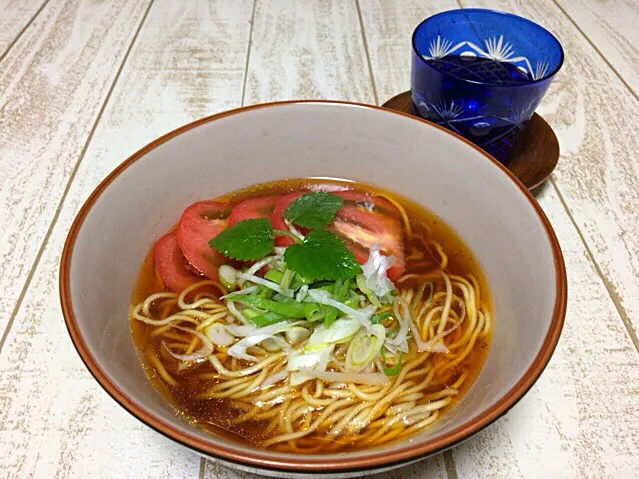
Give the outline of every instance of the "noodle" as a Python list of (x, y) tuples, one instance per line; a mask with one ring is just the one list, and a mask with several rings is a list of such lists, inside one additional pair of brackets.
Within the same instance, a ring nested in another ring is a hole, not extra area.
[[(467, 378), (467, 372), (460, 374), (453, 383), (424, 394), (430, 387), (436, 374), (454, 368), (468, 356), (479, 336), (490, 331), (489, 312), (476, 302), (478, 287), (473, 277), (467, 279), (453, 275), (440, 274), (439, 279), (424, 281), (415, 289), (407, 288), (399, 291), (419, 328), (421, 339), (427, 341), (460, 319), (455, 306), (458, 302), (467, 313), (460, 334), (443, 341), (451, 352), (435, 362), (432, 354), (418, 352), (411, 345), (409, 357), (394, 380), (387, 386), (368, 386), (353, 384), (331, 386), (318, 379), (298, 387), (288, 386), (286, 379), (262, 390), (261, 385), (267, 377), (285, 369), (285, 353), (268, 354), (254, 364), (243, 364), (219, 350), (209, 360), (216, 373), (205, 373), (198, 376), (201, 381), (217, 381), (214, 385), (197, 394), (197, 398), (205, 400), (223, 399), (234, 403), (240, 399), (254, 405), (249, 410), (232, 419), (234, 424), (271, 421), (263, 431), (271, 437), (262, 443), (265, 448), (279, 444), (290, 450), (319, 452), (340, 449), (329, 441), (316, 441), (312, 447), (302, 446), (301, 440), (310, 436), (317, 438), (320, 430), (332, 437), (344, 437), (349, 447), (362, 447), (371, 443), (382, 444), (424, 429), (435, 421), (440, 411), (448, 407)], [(215, 322), (240, 324), (219, 302), (205, 296), (189, 303), (186, 298), (192, 291), (211, 285), (208, 281), (194, 285), (174, 299), (173, 306), (179, 309), (163, 319), (172, 321), (158, 326), (149, 323), (150, 336), (174, 340), (172, 346), (186, 347), (187, 355), (195, 349), (199, 341), (195, 336), (189, 337), (172, 327), (175, 323), (189, 325), (196, 320), (195, 330), (199, 332)], [(154, 303), (168, 296), (155, 294), (133, 309), (134, 319), (148, 311), (146, 318), (153, 319)], [(178, 385), (157, 356), (151, 354), (150, 362), (169, 387)], [(338, 369), (343, 369), (343, 363), (336, 358), (331, 364)]]

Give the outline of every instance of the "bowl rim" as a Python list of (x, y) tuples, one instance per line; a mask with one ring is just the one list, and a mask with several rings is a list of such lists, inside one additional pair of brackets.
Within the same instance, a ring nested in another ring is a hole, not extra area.
[[(92, 192), (77, 214), (67, 236), (60, 261), (59, 292), (64, 320), (73, 344), (86, 367), (106, 392), (121, 406), (136, 418), (163, 435), (199, 453), (228, 462), (278, 472), (289, 471), (305, 473), (350, 472), (385, 468), (415, 461), (445, 450), (479, 432), (504, 414), (519, 401), (534, 384), (544, 370), (554, 351), (563, 327), (567, 304), (567, 282), (565, 266), (559, 243), (548, 219), (534, 198), (510, 171), (490, 155), (466, 139), (438, 125), (410, 115), (377, 106), (354, 102), (326, 100), (288, 100), (252, 105), (224, 111), (189, 123), (162, 135), (133, 154), (113, 170)], [(136, 161), (160, 145), (187, 131), (218, 119), (248, 111), (296, 104), (305, 105), (327, 105), (363, 108), (382, 111), (386, 114), (402, 116), (440, 130), (468, 144), (496, 166), (516, 185), (535, 211), (545, 230), (551, 247), (556, 278), (556, 294), (551, 323), (540, 349), (528, 369), (511, 389), (481, 414), (469, 420), (440, 437), (404, 446), (372, 456), (358, 456), (356, 452), (341, 456), (330, 456), (318, 455), (311, 458), (301, 458), (291, 455), (275, 458), (258, 448), (245, 452), (219, 444), (208, 443), (196, 436), (182, 432), (168, 422), (158, 418), (126, 394), (101, 370), (96, 359), (89, 351), (80, 331), (73, 308), (70, 292), (70, 268), (76, 238), (87, 215), (104, 190), (123, 172)]]

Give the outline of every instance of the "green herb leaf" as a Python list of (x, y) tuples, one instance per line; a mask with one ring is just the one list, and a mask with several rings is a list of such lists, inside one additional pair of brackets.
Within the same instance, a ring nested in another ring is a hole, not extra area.
[(305, 194), (290, 204), (285, 211), (283, 216), (293, 223), (302, 227), (313, 229), (322, 229), (331, 223), (334, 218), (336, 213), (343, 206), (343, 199), (334, 194), (323, 192), (314, 192)]
[(322, 230), (316, 230), (309, 233), (302, 244), (294, 244), (285, 249), (284, 258), (288, 267), (302, 276), (310, 280), (345, 280), (353, 277), (361, 271), (360, 267), (351, 251), (347, 249), (344, 241), (332, 233)]
[(259, 218), (240, 221), (232, 226), (226, 229), (209, 242), (210, 246), (229, 258), (239, 260), (257, 260), (267, 255), (273, 248), (273, 232), (271, 224), (269, 220), (265, 218)]

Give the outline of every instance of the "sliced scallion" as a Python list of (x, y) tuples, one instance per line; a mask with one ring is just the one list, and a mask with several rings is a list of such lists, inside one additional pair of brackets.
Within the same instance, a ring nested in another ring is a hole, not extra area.
[(389, 317), (393, 315), (393, 312), (389, 310), (390, 311), (386, 311), (374, 314), (371, 317), (371, 323), (374, 324), (378, 324), (380, 323)]
[(386, 376), (391, 377), (395, 376), (399, 373), (401, 369), (403, 352), (401, 350), (399, 353), (398, 360), (395, 365), (391, 367), (387, 367), (386, 362), (385, 354), (383, 348), (382, 349), (381, 353), (382, 359), (382, 365), (383, 371)]
[(238, 295), (233, 298), (233, 301), (258, 308), (267, 311), (276, 313), (289, 318), (305, 318), (305, 307), (302, 303), (294, 302), (297, 304), (284, 304), (268, 299), (253, 295)]
[(274, 269), (270, 269), (264, 276), (264, 278), (274, 282), (276, 283), (280, 283), (281, 282), (284, 275), (281, 272)]

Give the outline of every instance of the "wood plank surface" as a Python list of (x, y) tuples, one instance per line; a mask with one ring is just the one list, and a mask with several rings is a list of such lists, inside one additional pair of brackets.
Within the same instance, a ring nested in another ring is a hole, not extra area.
[[(171, 442), (134, 419), (106, 395), (81, 362), (72, 345), (63, 322), (58, 297), (58, 264), (66, 234), (77, 211), (98, 182), (122, 160), (155, 137), (188, 121), (240, 104), (253, 0), (178, 2), (170, 0), (155, 0), (77, 172), (9, 335), (0, 359), (0, 477), (15, 478), (198, 478), (202, 464), (199, 456)], [(127, 22), (119, 18), (120, 29)]]
[(639, 17), (639, 3), (635, 0), (556, 0), (556, 2), (586, 36), (605, 59), (619, 74), (624, 82), (632, 88), (635, 94), (639, 95), (639, 32), (637, 21)]
[(33, 1), (15, 0), (0, 0), (0, 58), (4, 55), (10, 46), (27, 26), (32, 20), (37, 13), (48, 0)]
[[(448, 477), (444, 462), (443, 455), (441, 454), (437, 456), (405, 467), (393, 470), (389, 472), (362, 476), (362, 479), (410, 479), (414, 478), (435, 479), (452, 479), (452, 475)], [(252, 479), (258, 477), (254, 474), (237, 471), (226, 468), (212, 461), (207, 461), (203, 471), (202, 478), (209, 479)]]
[(95, 0), (67, 0), (48, 3), (2, 61), (0, 72), (0, 206), (0, 290), (4, 294), (0, 306), (0, 335), (4, 332), (52, 222), (68, 182), (81, 155), (89, 134), (149, 2), (133, 0), (115, 2), (103, 2)]
[[(636, 409), (639, 379), (639, 358), (605, 285), (591, 262), (579, 235), (552, 185), (546, 185), (538, 195), (538, 200), (550, 218), (563, 248), (569, 276), (569, 307), (562, 338), (552, 360), (538, 383), (518, 405), (502, 419), (478, 436), (453, 450), (457, 474), (459, 478), (494, 477), (631, 477), (639, 471), (639, 454), (633, 446), (639, 437), (639, 423), (626, 420)], [(407, 88), (410, 82), (410, 57), (401, 53), (410, 51), (410, 37), (415, 26), (426, 17), (437, 12), (458, 7), (454, 0), (439, 0), (435, 2), (404, 2), (400, 5), (390, 0), (359, 0), (377, 89), (382, 101)], [(557, 82), (546, 98), (540, 111), (547, 112), (566, 96), (570, 84)], [(558, 131), (560, 142), (569, 143), (576, 140), (573, 130)]]
[(248, 79), (245, 104), (249, 104), (289, 99), (310, 99), (314, 98), (346, 100), (373, 103), (374, 96), (364, 50), (356, 5), (353, 0), (310, 0), (301, 2), (292, 0), (257, 0), (248, 68)]

